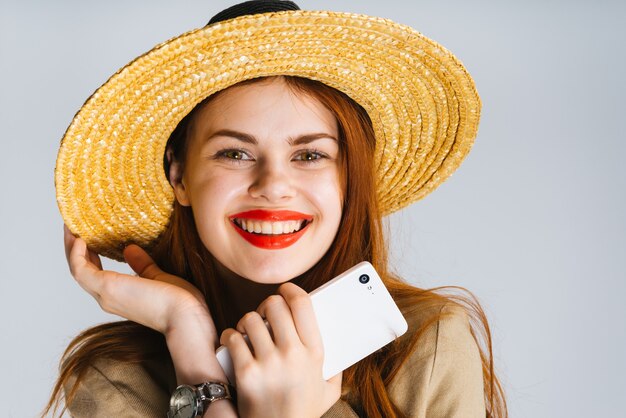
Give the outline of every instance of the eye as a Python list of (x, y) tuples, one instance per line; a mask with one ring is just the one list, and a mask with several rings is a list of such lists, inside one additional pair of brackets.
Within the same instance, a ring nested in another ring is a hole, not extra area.
[(245, 154), (239, 150), (228, 150), (223, 152), (223, 156), (224, 156), (231, 159), (241, 160), (245, 158)]
[(239, 149), (224, 149), (215, 154), (215, 158), (219, 159), (228, 160), (232, 160), (236, 162), (252, 160), (249, 154), (243, 150)]
[(299, 152), (295, 155), (295, 156), (294, 160), (298, 161), (307, 162), (314, 162), (316, 161), (327, 157), (325, 154), (315, 150), (304, 150)]

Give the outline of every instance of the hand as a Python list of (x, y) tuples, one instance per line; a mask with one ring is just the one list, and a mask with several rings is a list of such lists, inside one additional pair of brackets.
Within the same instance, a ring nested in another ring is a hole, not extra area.
[[(227, 329), (222, 334), (220, 342), (228, 348), (233, 361), (237, 388), (239, 413), (241, 417), (320, 417), (340, 398), (342, 373), (340, 373), (327, 381), (322, 378), (323, 352), (323, 345), (309, 295), (302, 289), (292, 283), (285, 283), (278, 288), (279, 295), (270, 296), (259, 307), (257, 311), (246, 314), (238, 323), (237, 330)], [(247, 334), (252, 347), (252, 351), (243, 338), (243, 333)], [(264, 324), (264, 316), (270, 325), (271, 333)]]
[[(136, 245), (130, 245), (124, 251), (124, 257), (137, 276), (102, 270), (102, 266), (98, 255), (88, 249), (84, 240), (74, 237), (65, 226), (64, 240), (67, 259), (72, 274), (81, 287), (95, 298), (103, 310), (123, 317), (163, 333), (175, 368), (178, 383), (195, 384), (199, 382), (212, 380), (225, 381), (226, 377), (215, 356), (215, 350), (217, 342), (217, 332), (204, 298), (200, 291), (191, 284), (179, 277), (163, 272), (154, 262), (146, 252)], [(236, 417), (236, 411), (230, 403), (225, 403), (212, 410), (211, 414), (218, 413), (222, 417)]]
[(85, 241), (72, 235), (65, 225), (64, 230), (64, 239), (66, 255), (71, 273), (82, 288), (94, 297), (104, 311), (118, 315), (166, 334), (185, 318), (192, 316), (196, 319), (200, 317), (208, 321), (212, 330), (211, 341), (217, 341), (217, 333), (203, 296), (200, 291), (188, 282), (179, 277), (163, 272), (143, 249), (135, 245), (128, 246), (124, 251), (124, 256), (128, 264), (139, 276), (133, 276), (103, 269), (98, 255), (87, 248)]

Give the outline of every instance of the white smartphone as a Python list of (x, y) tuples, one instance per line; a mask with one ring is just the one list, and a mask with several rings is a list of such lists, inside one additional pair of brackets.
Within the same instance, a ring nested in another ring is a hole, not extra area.
[[(323, 342), (324, 352), (323, 377), (328, 379), (352, 365), (404, 334), (409, 326), (373, 267), (369, 262), (362, 262), (331, 280), (310, 293), (313, 306)], [(231, 358), (227, 348), (221, 345), (216, 352), (217, 357), (231, 384), (235, 385), (234, 371)]]

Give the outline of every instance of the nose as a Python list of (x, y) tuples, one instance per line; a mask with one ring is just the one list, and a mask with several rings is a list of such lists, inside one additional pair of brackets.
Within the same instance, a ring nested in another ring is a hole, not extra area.
[(296, 189), (293, 183), (294, 180), (290, 174), (288, 168), (284, 167), (279, 163), (266, 161), (258, 165), (253, 182), (248, 189), (250, 195), (254, 198), (266, 199), (269, 202), (280, 202), (295, 196)]

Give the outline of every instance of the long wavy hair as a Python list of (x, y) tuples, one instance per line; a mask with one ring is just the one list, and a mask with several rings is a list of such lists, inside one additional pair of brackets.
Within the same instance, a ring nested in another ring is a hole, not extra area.
[[(481, 357), (487, 418), (508, 417), (503, 389), (494, 372), (491, 337), (485, 314), (474, 296), (463, 288), (418, 289), (404, 282), (389, 271), (382, 219), (377, 200), (373, 162), (376, 140), (370, 119), (365, 110), (346, 95), (320, 82), (292, 76), (281, 76), (295, 94), (307, 95), (319, 101), (331, 111), (338, 121), (339, 137), (340, 170), (344, 187), (343, 212), (338, 232), (330, 248), (314, 267), (294, 281), (307, 291), (311, 291), (357, 263), (366, 260), (373, 264), (394, 299), (407, 318), (422, 314), (418, 327), (344, 371), (342, 396), (346, 396), (359, 414), (369, 417), (405, 417), (389, 396), (388, 386), (429, 329), (446, 314), (443, 307), (452, 305), (462, 307), (470, 317), (471, 332), (479, 348)], [(164, 336), (157, 332), (128, 320), (101, 325), (88, 329), (72, 340), (61, 359), (59, 376), (42, 415), (47, 414), (54, 405), (53, 415), (63, 403), (60, 417), (71, 402), (90, 365), (98, 358), (109, 358), (131, 363), (140, 363), (148, 359), (168, 354)], [(215, 260), (202, 243), (196, 229), (191, 209), (175, 202), (169, 225), (149, 251), (162, 270), (186, 279), (204, 294), (219, 334), (228, 327), (234, 327), (240, 318), (238, 313), (228, 309), (232, 304), (225, 295)], [(193, 121), (195, 110), (216, 97), (219, 92), (206, 99), (181, 121), (169, 139), (168, 148), (184, 169), (188, 131)], [(169, 159), (164, 157), (165, 168), (168, 173)], [(260, 79), (245, 81), (252, 84)]]

